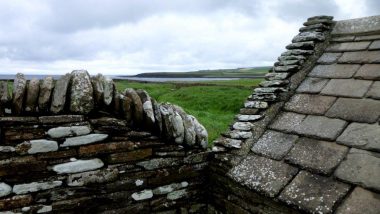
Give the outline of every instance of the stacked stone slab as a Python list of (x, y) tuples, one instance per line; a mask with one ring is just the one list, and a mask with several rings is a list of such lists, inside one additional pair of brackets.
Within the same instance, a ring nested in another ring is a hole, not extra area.
[[(0, 106), (0, 115), (29, 115), (33, 114), (37, 115), (80, 114), (95, 114), (100, 111), (109, 112), (107, 113), (119, 118), (125, 119), (130, 126), (154, 133), (178, 144), (206, 148), (208, 144), (208, 137), (206, 129), (193, 117), (187, 114), (179, 107), (169, 103), (163, 104), (157, 103), (145, 90), (135, 90), (131, 88), (127, 88), (121, 93), (117, 92), (114, 83), (110, 78), (106, 77), (101, 74), (91, 77), (87, 71), (83, 70), (76, 70), (71, 73), (61, 76), (55, 83), (51, 77), (47, 77), (41, 81), (34, 79), (27, 82), (23, 74), (17, 74), (14, 83), (12, 99), (9, 95), (6, 81), (0, 81), (0, 93), (1, 97)], [(8, 108), (11, 101), (12, 107)], [(184, 137), (194, 135), (194, 137)]]

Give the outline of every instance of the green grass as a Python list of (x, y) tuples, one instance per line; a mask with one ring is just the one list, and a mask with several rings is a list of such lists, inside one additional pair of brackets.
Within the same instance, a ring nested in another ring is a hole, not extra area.
[(184, 83), (146, 83), (132, 82), (125, 80), (116, 81), (117, 90), (121, 91), (128, 87), (138, 89), (144, 89), (154, 98), (160, 102), (169, 102), (180, 106), (188, 113), (195, 116), (206, 128), (209, 134), (209, 142), (211, 142), (217, 138), (222, 132), (225, 132), (235, 116), (243, 105), (243, 101), (252, 93), (252, 87), (255, 87), (262, 80), (250, 79), (244, 79), (240, 80), (229, 80), (192, 83), (188, 84)]

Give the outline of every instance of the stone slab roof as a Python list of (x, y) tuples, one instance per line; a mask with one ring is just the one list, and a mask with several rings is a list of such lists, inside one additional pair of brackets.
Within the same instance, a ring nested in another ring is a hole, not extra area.
[(252, 146), (250, 152), (241, 162), (231, 169), (229, 173), (232, 178), (248, 188), (287, 204), (296, 209), (310, 213), (380, 213), (380, 16), (374, 16), (360, 19), (338, 21), (332, 31), (330, 41), (317, 61), (284, 105), (273, 121), (268, 125), (264, 132)]

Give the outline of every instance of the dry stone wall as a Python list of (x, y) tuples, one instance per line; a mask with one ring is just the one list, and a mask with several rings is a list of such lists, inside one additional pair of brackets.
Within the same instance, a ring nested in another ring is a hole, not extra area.
[(13, 89), (11, 97), (6, 82), (0, 82), (0, 108), (1, 112), (0, 123), (0, 212), (13, 213), (172, 213), (180, 212), (201, 213), (207, 209), (205, 202), (205, 170), (210, 152), (204, 150), (207, 146), (207, 130), (192, 116), (187, 114), (179, 107), (168, 103), (160, 104), (150, 97), (148, 93), (142, 90), (127, 89), (123, 92), (117, 92), (112, 80), (100, 75), (91, 78), (87, 71), (74, 71), (70, 74), (66, 74), (55, 82), (50, 76), (41, 81), (35, 79), (27, 81), (23, 74), (17, 74), (13, 84)]

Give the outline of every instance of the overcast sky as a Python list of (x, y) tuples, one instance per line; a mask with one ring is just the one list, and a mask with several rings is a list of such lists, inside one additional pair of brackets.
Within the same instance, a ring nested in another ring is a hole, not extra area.
[(271, 65), (297, 33), (303, 22), (310, 16), (325, 14), (334, 16), (336, 20), (348, 19), (380, 14), (380, 0), (323, 0), (319, 1), (301, 0), (102, 0), (0, 0), (0, 74), (13, 74), (20, 72), (27, 74), (61, 74), (76, 69), (87, 69), (92, 75), (97, 73), (129, 75), (144, 72), (167, 71), (186, 71), (202, 69), (231, 68)]

